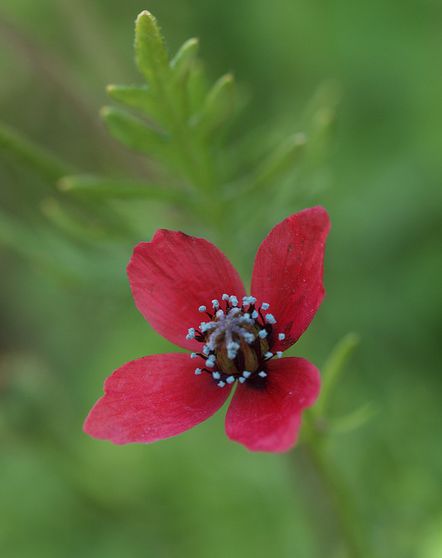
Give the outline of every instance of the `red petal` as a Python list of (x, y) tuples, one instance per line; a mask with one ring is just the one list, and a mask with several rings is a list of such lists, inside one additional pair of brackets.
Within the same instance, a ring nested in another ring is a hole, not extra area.
[(242, 444), (252, 451), (283, 452), (288, 450), (295, 444), (299, 429), (302, 410), (314, 403), (319, 393), (320, 385), (320, 378), (318, 369), (306, 360), (301, 358), (282, 358), (284, 359), (268, 362), (268, 376), (262, 384), (254, 384), (250, 381), (238, 386), (227, 412), (226, 419), (226, 431), (229, 438)]
[(325, 209), (319, 206), (304, 210), (289, 217), (272, 229), (259, 248), (255, 259), (251, 292), (261, 303), (266, 302), (270, 304), (269, 312), (278, 320), (274, 330), (280, 333), (285, 333), (286, 339), (273, 345), (272, 350), (284, 350), (296, 342), (311, 322), (324, 297), (323, 276), (323, 263), (325, 242), (330, 226), (329, 218)]
[(228, 397), (230, 390), (228, 386), (220, 389), (206, 372), (199, 376), (194, 375), (195, 363), (189, 359), (189, 355), (179, 353), (148, 356), (128, 363), (119, 368), (106, 380), (104, 389), (105, 394), (95, 405), (90, 412), (84, 424), (84, 431), (95, 438), (109, 440), (117, 444), (152, 442), (179, 434), (206, 420), (220, 408)]
[(137, 307), (149, 323), (163, 336), (175, 344), (191, 350), (199, 350), (202, 346), (195, 341), (186, 340), (188, 329), (199, 325), (201, 321), (208, 320), (207, 316), (197, 311), (202, 304), (211, 309), (211, 300), (218, 299), (225, 293), (241, 297), (245, 294), (242, 282), (237, 272), (229, 261), (219, 249), (208, 241), (179, 232), (164, 230), (159, 230), (150, 242), (139, 243), (136, 247), (127, 269), (133, 296)]

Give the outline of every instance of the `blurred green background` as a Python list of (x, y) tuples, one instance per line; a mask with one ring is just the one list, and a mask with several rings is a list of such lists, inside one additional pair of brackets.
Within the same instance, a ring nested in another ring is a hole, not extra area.
[[(145, 7), (157, 15), (172, 53), (190, 36), (200, 37), (202, 55), (211, 79), (232, 70), (249, 101), (231, 139), (244, 134), (266, 146), (301, 128), (303, 113), (320, 85), (332, 79), (342, 94), (327, 157), (305, 180), (293, 183), (296, 195), (281, 203), (269, 189), (268, 202), (257, 215), (243, 205), (244, 231), (231, 257), (248, 280), (256, 248), (270, 226), (301, 207), (321, 202), (330, 212), (333, 225), (326, 260), (327, 298), (309, 331), (292, 351), (322, 365), (335, 344), (349, 331), (357, 332), (362, 339), (336, 391), (332, 411), (336, 418), (372, 401), (377, 413), (360, 429), (329, 438), (328, 453), (348, 485), (356, 505), (355, 523), (366, 532), (372, 555), (381, 558), (442, 557), (440, 410), (440, 280), (442, 77), (439, 69), (441, 4), (432, 0), (373, 1), (368, 3), (311, 0), (169, 1), (2, 0), (0, 8), (0, 119), (57, 154), (81, 171), (147, 177), (150, 165), (112, 140), (97, 115), (106, 98), (104, 87), (109, 83), (141, 82), (133, 61), (133, 20)], [(286, 456), (253, 454), (225, 438), (222, 414), (180, 437), (150, 446), (117, 447), (87, 438), (82, 432), (82, 420), (102, 389), (103, 379), (116, 367), (139, 356), (171, 349), (153, 332), (133, 306), (124, 270), (134, 244), (149, 237), (158, 226), (176, 228), (211, 237), (211, 231), (172, 208), (153, 202), (123, 202), (117, 208), (133, 226), (129, 235), (70, 234), (56, 226), (58, 205), (52, 185), (0, 149), (0, 252), (1, 272), (0, 319), (0, 555), (5, 558), (76, 557), (183, 557), (268, 556), (313, 558), (327, 556), (327, 522), (323, 515), (311, 515), (302, 468)]]

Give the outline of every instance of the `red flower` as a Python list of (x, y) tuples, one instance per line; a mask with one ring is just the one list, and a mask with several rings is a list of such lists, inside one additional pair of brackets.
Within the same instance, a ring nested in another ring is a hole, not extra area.
[(137, 442), (147, 443), (177, 435), (207, 419), (223, 405), (235, 384), (236, 388), (226, 415), (226, 430), (228, 437), (255, 451), (283, 452), (289, 449), (296, 441), (303, 409), (313, 404), (319, 394), (320, 380), (318, 370), (304, 358), (281, 358), (284, 351), (296, 342), (311, 322), (324, 296), (322, 278), (325, 241), (330, 226), (327, 212), (319, 206), (292, 215), (273, 228), (258, 250), (254, 265), (251, 290), (253, 296), (247, 296), (239, 275), (221, 251), (206, 240), (167, 230), (158, 230), (151, 242), (138, 243), (128, 266), (128, 275), (136, 305), (147, 321), (163, 336), (180, 347), (193, 351), (191, 355), (180, 353), (147, 356), (128, 363), (115, 371), (105, 382), (105, 394), (93, 407), (85, 422), (85, 432), (96, 438), (109, 440), (118, 444)]

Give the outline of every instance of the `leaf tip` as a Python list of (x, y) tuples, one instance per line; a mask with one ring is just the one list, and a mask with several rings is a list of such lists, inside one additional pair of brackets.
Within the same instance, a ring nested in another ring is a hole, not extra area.
[(145, 9), (146, 10), (142, 10), (138, 15), (136, 19), (136, 22), (137, 24), (146, 18), (150, 20), (151, 21), (156, 21), (154, 16), (147, 10)]

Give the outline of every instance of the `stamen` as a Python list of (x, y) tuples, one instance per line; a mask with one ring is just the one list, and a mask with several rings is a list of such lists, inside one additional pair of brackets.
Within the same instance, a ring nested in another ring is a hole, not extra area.
[(215, 357), (214, 355), (210, 355), (207, 359), (206, 362), (206, 366), (210, 367), (208, 368), (213, 368), (215, 365)]
[(234, 360), (236, 358), (238, 351), (241, 345), (237, 343), (232, 341), (233, 342), (228, 343), (226, 347), (227, 349), (227, 355), (230, 360)]
[(272, 314), (266, 314), (265, 319), (266, 323), (270, 324), (272, 325), (277, 323), (276, 320)]
[[(195, 375), (200, 375), (205, 372), (210, 374), (219, 387), (233, 384), (237, 381), (243, 385), (249, 378), (266, 378), (269, 373), (265, 370), (266, 362), (276, 356), (281, 359), (283, 352), (279, 351), (275, 354), (271, 351), (273, 342), (275, 338), (271, 333), (271, 326), (277, 323), (274, 315), (266, 312), (271, 306), (265, 302), (255, 309), (256, 298), (252, 296), (243, 296), (241, 306), (236, 296), (225, 293), (220, 298), (211, 300), (214, 316), (204, 304), (198, 308), (199, 312), (207, 314), (209, 321), (202, 321), (198, 328), (189, 328), (186, 339), (190, 340), (194, 339), (202, 344), (201, 352), (192, 352), (190, 358), (194, 359), (199, 357), (205, 360), (205, 366), (194, 370)], [(285, 333), (277, 333), (277, 339), (282, 342), (286, 337)], [(241, 372), (239, 366), (250, 368)], [(221, 309), (221, 301), (226, 302)]]
[(188, 330), (188, 334), (186, 335), (186, 339), (189, 340), (194, 339), (195, 337), (195, 332), (196, 334), (195, 328), (189, 328)]
[(278, 359), (283, 357), (283, 353), (282, 351), (278, 351), (277, 350), (276, 355)]
[(201, 322), (200, 326), (199, 326), (202, 333), (204, 333), (208, 331), (217, 327), (217, 326), (216, 322)]
[(242, 335), (247, 343), (250, 344), (254, 343), (255, 337), (252, 333), (248, 332), (244, 332), (246, 333), (242, 333)]

